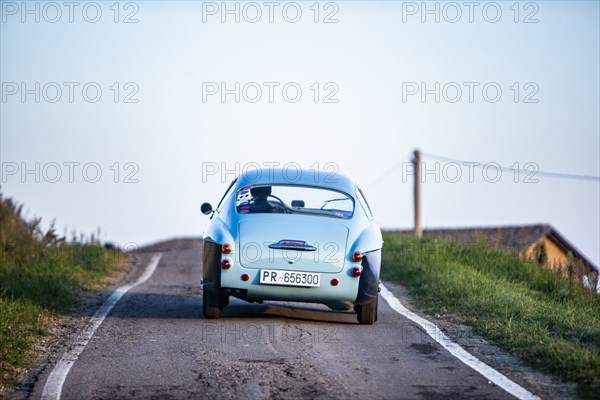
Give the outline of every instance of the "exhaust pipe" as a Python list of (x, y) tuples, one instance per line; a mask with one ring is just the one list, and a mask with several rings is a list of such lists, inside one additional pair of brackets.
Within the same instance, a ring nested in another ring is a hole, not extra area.
[(231, 290), (229, 289), (225, 289), (224, 293), (226, 296), (230, 296), (231, 294)]
[(235, 297), (239, 297), (240, 295), (240, 291), (236, 289), (232, 291), (232, 295)]

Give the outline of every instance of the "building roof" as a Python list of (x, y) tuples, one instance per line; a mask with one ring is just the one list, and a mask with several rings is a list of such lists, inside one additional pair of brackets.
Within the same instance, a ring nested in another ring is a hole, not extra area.
[[(493, 248), (515, 254), (521, 254), (532, 245), (545, 236), (566, 253), (571, 251), (574, 257), (581, 260), (588, 268), (599, 269), (582, 253), (550, 224), (535, 224), (533, 225), (523, 225), (492, 227), (448, 228), (424, 229), (422, 234), (427, 237), (441, 238), (449, 240), (459, 241), (465, 243), (477, 243), (483, 239)], [(407, 233), (414, 232), (411, 230), (402, 230)]]

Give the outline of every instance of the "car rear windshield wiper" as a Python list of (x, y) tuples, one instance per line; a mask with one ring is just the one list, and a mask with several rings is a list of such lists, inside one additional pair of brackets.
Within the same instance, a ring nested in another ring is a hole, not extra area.
[(350, 200), (350, 198), (346, 197), (344, 198), (337, 198), (326, 200), (325, 199), (323, 206), (319, 209), (323, 209), (328, 203), (338, 201)]
[(344, 216), (339, 214), (338, 212), (330, 210), (321, 210), (313, 209), (311, 210), (303, 209), (301, 210), (294, 210), (292, 211), (293, 213), (304, 214), (316, 215), (330, 217), (337, 218), (346, 219), (348, 218)]

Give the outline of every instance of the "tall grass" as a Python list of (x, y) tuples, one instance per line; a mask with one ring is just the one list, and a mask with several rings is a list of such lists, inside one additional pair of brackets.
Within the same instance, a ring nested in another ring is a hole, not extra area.
[(594, 398), (600, 389), (600, 297), (592, 290), (574, 284), (568, 279), (531, 261), (523, 260), (515, 256), (490, 249), (483, 243), (473, 246), (436, 239), (418, 239), (395, 233), (384, 233), (385, 249), (383, 256), (382, 277), (408, 287), (417, 305), (429, 313), (451, 314), (483, 336), (521, 358), (534, 368), (557, 375), (566, 381), (576, 383), (581, 396)]
[(89, 240), (82, 238), (68, 243), (65, 238), (57, 235), (53, 226), (46, 231), (42, 231), (39, 218), (28, 220), (22, 215), (22, 206), (0, 194), (0, 396), (6, 393), (8, 387), (15, 384), (18, 377), (31, 362), (34, 357), (32, 350), (36, 341), (49, 334), (53, 322), (62, 314), (70, 312), (84, 297), (85, 292), (99, 290), (109, 282), (109, 278), (124, 267), (126, 257), (117, 250), (104, 249), (92, 235)]

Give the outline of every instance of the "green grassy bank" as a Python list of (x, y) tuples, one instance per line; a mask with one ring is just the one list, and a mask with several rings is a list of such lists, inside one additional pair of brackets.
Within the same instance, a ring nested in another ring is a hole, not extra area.
[(34, 353), (35, 343), (41, 339), (49, 336), (53, 325), (64, 315), (75, 309), (89, 293), (103, 289), (111, 282), (111, 278), (127, 267), (126, 256), (117, 250), (103, 248), (93, 237), (87, 240), (80, 239), (69, 242), (58, 236), (52, 228), (46, 232), (41, 232), (39, 219), (27, 220), (22, 216), (22, 207), (0, 194), (0, 397), (5, 396), (36, 358)]
[(522, 359), (533, 368), (556, 375), (565, 381), (577, 384), (579, 394), (584, 398), (598, 398), (600, 391), (600, 296), (593, 291), (571, 281), (536, 263), (490, 249), (483, 243), (475, 246), (428, 238), (418, 239), (396, 233), (384, 233), (382, 279), (398, 283), (408, 288), (417, 306), (427, 313), (449, 314), (499, 346)]

